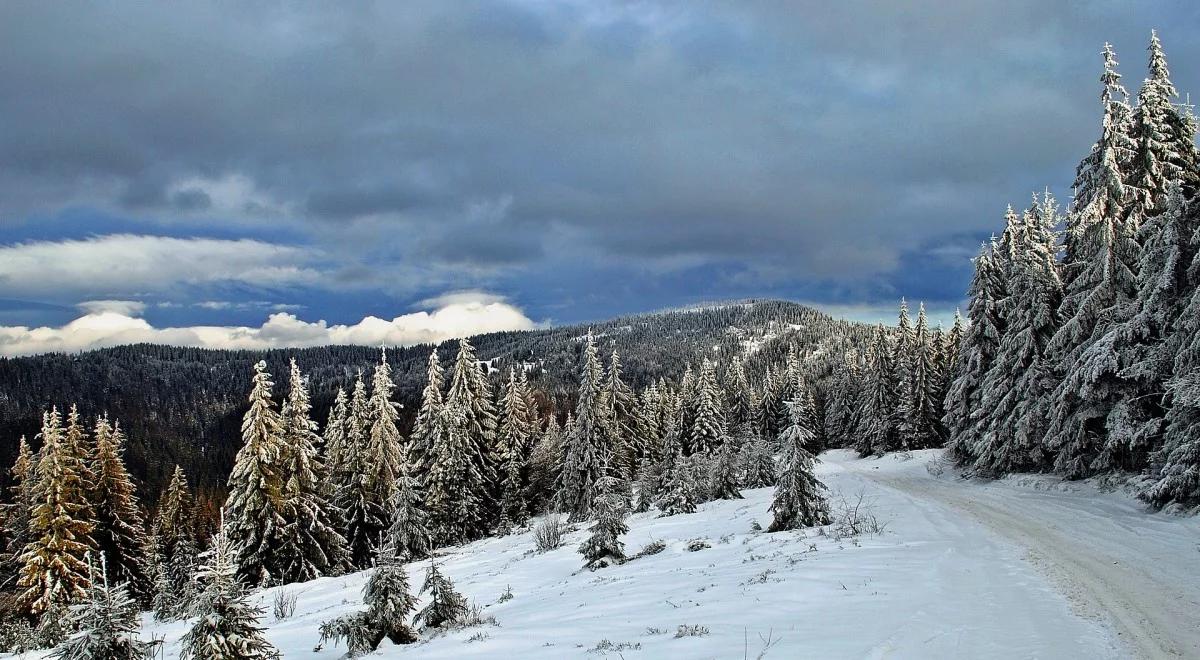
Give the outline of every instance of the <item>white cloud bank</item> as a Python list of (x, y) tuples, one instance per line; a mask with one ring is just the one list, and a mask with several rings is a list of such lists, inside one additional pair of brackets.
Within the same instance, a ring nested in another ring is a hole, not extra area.
[(200, 326), (155, 329), (144, 319), (131, 315), (140, 311), (131, 306), (95, 305), (83, 316), (61, 327), (0, 326), (0, 355), (15, 356), (51, 352), (74, 352), (134, 343), (151, 343), (209, 348), (238, 349), (295, 348), (335, 344), (372, 346), (435, 343), (448, 339), (495, 331), (531, 329), (536, 325), (518, 308), (496, 297), (482, 294), (474, 298), (457, 293), (433, 311), (419, 311), (387, 320), (370, 316), (353, 325), (329, 325), (324, 321), (306, 322), (289, 313), (273, 313), (260, 327)]
[(104, 236), (58, 241), (39, 241), (0, 246), (0, 291), (18, 292), (23, 297), (39, 294), (88, 293), (108, 294), (159, 291), (181, 284), (239, 282), (257, 286), (282, 286), (310, 284), (320, 281), (321, 274), (311, 266), (316, 255), (305, 248), (273, 244), (251, 239), (180, 238), (148, 235), (113, 234)]

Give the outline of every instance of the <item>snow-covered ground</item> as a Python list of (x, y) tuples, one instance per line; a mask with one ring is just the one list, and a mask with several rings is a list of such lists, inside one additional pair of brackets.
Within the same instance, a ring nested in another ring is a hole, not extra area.
[[(582, 571), (576, 547), (587, 532), (579, 530), (557, 551), (535, 555), (529, 533), (482, 541), (451, 551), (440, 561), (459, 589), (499, 623), (461, 630), (402, 647), (384, 646), (375, 657), (452, 658), (756, 658), (769, 638), (772, 643), (764, 658), (1055, 658), (1200, 657), (1200, 587), (1197, 570), (1200, 521), (1147, 514), (1130, 499), (1081, 486), (1046, 488), (1056, 481), (1022, 479), (980, 484), (937, 470), (937, 451), (859, 461), (846, 452), (825, 453), (818, 472), (835, 493), (854, 500), (861, 492), (887, 529), (881, 534), (838, 540), (809, 531), (769, 534), (752, 530), (753, 523), (768, 524), (770, 489), (745, 491), (745, 500), (709, 503), (694, 514), (657, 519), (653, 514), (634, 515), (626, 542), (630, 555), (654, 539), (667, 543), (663, 552), (595, 572)], [(273, 590), (256, 596), (265, 605), (269, 638), (290, 658), (340, 658), (343, 648), (314, 651), (319, 622), (358, 607), (365, 573), (284, 587), (300, 595), (295, 616), (275, 622), (269, 612)], [(175, 658), (184, 623), (161, 625), (146, 620), (145, 637), (166, 638), (165, 658)], [(419, 588), (427, 562), (410, 565), (410, 582)], [(697, 636), (676, 636), (681, 626), (701, 626), (706, 632)], [(692, 539), (705, 539), (711, 547), (692, 552), (686, 548)], [(508, 587), (514, 598), (497, 602)]]

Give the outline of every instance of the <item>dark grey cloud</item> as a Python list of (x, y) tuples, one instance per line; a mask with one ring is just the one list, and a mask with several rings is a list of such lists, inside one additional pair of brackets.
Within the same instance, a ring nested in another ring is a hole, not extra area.
[(1099, 53), (1104, 40), (1116, 43), (1131, 92), (1142, 78), (1149, 28), (1159, 26), (1181, 90), (1200, 89), (1200, 20), (1193, 2), (1047, 3), (1028, 0), (915, 4), (862, 0), (842, 3), (538, 2), (191, 3), (187, 5), (12, 3), (0, 4), (0, 154), (0, 229), (83, 205), (172, 227), (189, 219), (229, 232), (276, 227), (345, 263), (338, 278), (416, 291), (502, 281), (517, 288), (554, 282), (564, 264), (606, 273), (613, 264), (673, 273), (710, 266), (744, 291), (756, 279), (771, 288), (789, 282), (861, 281), (884, 277), (925, 254), (936, 261), (997, 226), (1003, 207), (1048, 184), (1066, 196), (1072, 167), (1097, 134)]

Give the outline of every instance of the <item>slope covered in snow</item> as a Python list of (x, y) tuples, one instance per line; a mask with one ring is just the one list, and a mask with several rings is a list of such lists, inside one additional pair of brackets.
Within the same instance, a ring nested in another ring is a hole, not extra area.
[[(843, 452), (827, 453), (817, 471), (835, 494), (855, 501), (859, 492), (886, 527), (883, 533), (838, 539), (814, 531), (767, 534), (752, 527), (769, 523), (770, 488), (745, 491), (746, 500), (706, 503), (696, 514), (659, 518), (652, 513), (633, 516), (625, 541), (630, 555), (656, 539), (666, 544), (663, 552), (594, 572), (583, 571), (576, 548), (587, 532), (580, 528), (558, 550), (536, 555), (530, 533), (482, 541), (448, 551), (440, 562), (459, 589), (497, 622), (429, 637), (414, 646), (384, 646), (375, 657), (464, 658), (521, 657), (755, 658), (771, 640), (765, 658), (1122, 658), (1163, 649), (1189, 655), (1186, 643), (1197, 627), (1155, 640), (1152, 626), (1135, 629), (1108, 614), (1110, 602), (1077, 582), (1097, 567), (1082, 564), (1073, 574), (1056, 573), (1057, 553), (1075, 551), (1070, 542), (1099, 552), (1124, 545), (1122, 559), (1141, 553), (1175, 583), (1149, 583), (1137, 605), (1159, 612), (1172, 599), (1181, 622), (1195, 616), (1195, 579), (1187, 570), (1194, 558), (1197, 522), (1145, 515), (1120, 497), (1077, 491), (1045, 491), (1006, 481), (983, 486), (929, 473), (938, 451), (860, 461)], [(341, 658), (343, 647), (314, 651), (321, 621), (358, 608), (366, 573), (283, 587), (299, 595), (295, 615), (276, 622), (270, 612), (275, 589), (254, 596), (265, 606), (269, 637), (288, 658)], [(164, 658), (174, 658), (185, 623), (157, 624), (147, 619), (143, 636), (166, 639)], [(1055, 551), (1045, 550), (1037, 525), (1055, 526)], [(427, 561), (409, 566), (412, 587), (420, 587)], [(1105, 598), (1121, 598), (1124, 582), (1107, 589)], [(989, 518), (1003, 513), (1013, 519), (1010, 527)], [(711, 547), (689, 551), (693, 539), (701, 539)], [(1131, 516), (1107, 518), (1123, 506)], [(1103, 548), (1093, 543), (1093, 533), (1107, 539)], [(998, 509), (990, 514), (977, 514), (975, 506)], [(1156, 597), (1151, 589), (1171, 587)], [(500, 602), (509, 587), (514, 597)]]

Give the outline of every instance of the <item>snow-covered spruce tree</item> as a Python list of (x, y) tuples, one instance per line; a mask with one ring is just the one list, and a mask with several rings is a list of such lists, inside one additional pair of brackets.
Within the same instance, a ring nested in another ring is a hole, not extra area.
[(444, 404), (443, 393), (443, 372), (435, 348), (430, 354), (427, 365), (427, 380), (421, 396), (421, 401), (410, 436), (410, 445), (409, 458), (412, 463), (413, 474), (423, 481), (429, 469), (429, 455), (436, 432), (436, 421)]
[(326, 575), (336, 575), (347, 567), (349, 558), (346, 541), (337, 530), (332, 505), (326, 495), (324, 469), (317, 454), (316, 424), (310, 417), (311, 406), (306, 382), (293, 358), (290, 363), (289, 390), (282, 421), (284, 444), (282, 467), (283, 482), (281, 515), (283, 523), (279, 545), (275, 550), (280, 572), (277, 578), (282, 583), (304, 582)]
[(113, 573), (106, 565), (105, 557), (102, 553), (99, 570), (93, 572), (93, 582), (83, 603), (72, 606), (70, 627), (77, 631), (50, 656), (59, 660), (144, 660), (149, 646), (138, 639), (139, 621), (137, 603), (122, 583), (111, 586), (105, 575)]
[(680, 379), (675, 391), (678, 409), (678, 429), (680, 436), (681, 447), (685, 455), (691, 445), (691, 435), (695, 417), (695, 403), (697, 399), (697, 375), (689, 364)]
[(529, 518), (525, 500), (525, 485), (527, 476), (529, 455), (533, 441), (528, 396), (514, 368), (510, 368), (509, 377), (500, 402), (501, 418), (498, 431), (498, 449), (501, 485), (500, 519), (497, 530), (500, 535), (507, 534), (515, 527), (523, 524)]
[(712, 466), (711, 482), (709, 490), (713, 499), (741, 499), (740, 486), (742, 478), (738, 453), (734, 450), (734, 441), (727, 437), (721, 442)]
[(43, 444), (34, 474), (33, 506), (29, 523), (29, 541), (23, 549), (20, 558), (21, 568), (17, 584), (19, 593), (17, 605), (20, 610), (36, 617), (48, 611), (80, 601), (85, 598), (91, 585), (86, 556), (93, 546), (90, 535), (94, 527), (86, 483), (81, 479), (85, 469), (83, 457), (75, 452), (78, 447), (68, 444), (57, 408), (44, 413), (41, 435)]
[(961, 466), (974, 463), (981, 435), (982, 400), (984, 395), (983, 383), (998, 350), (1003, 334), (1003, 323), (1000, 314), (1000, 301), (1007, 296), (1007, 287), (1003, 271), (998, 267), (994, 257), (995, 242), (984, 245), (974, 261), (975, 270), (969, 290), (968, 318), (970, 322), (960, 341), (955, 370), (955, 378), (951, 380), (944, 404), (943, 420), (948, 434), (947, 450), (951, 457)]
[(407, 561), (423, 558), (428, 555), (431, 549), (430, 526), (418, 481), (412, 474), (408, 461), (403, 461), (401, 472), (397, 475), (395, 492), (391, 505), (392, 515), (387, 544), (389, 548), (384, 554), (389, 553)]
[(106, 582), (113, 584), (123, 584), (129, 595), (140, 604), (148, 605), (153, 594), (146, 554), (149, 544), (140, 505), (138, 501), (135, 488), (123, 460), (124, 437), (118, 422), (111, 425), (105, 417), (100, 417), (96, 425), (92, 472), (95, 478), (91, 491), (94, 520), (92, 535), (96, 552), (105, 559), (101, 562)]
[(662, 460), (659, 469), (660, 476), (659, 495), (654, 504), (664, 517), (695, 512), (697, 504), (697, 486), (694, 481), (694, 474), (691, 462), (683, 455), (678, 425), (672, 424), (667, 433)]
[(364, 610), (323, 622), (320, 628), (322, 645), (325, 641), (346, 642), (349, 657), (357, 657), (376, 651), (384, 639), (388, 639), (394, 644), (407, 644), (417, 641), (417, 634), (406, 624), (407, 617), (416, 605), (416, 599), (410, 592), (407, 576), (402, 559), (390, 544), (385, 544), (380, 550), (375, 566), (363, 590)]
[(771, 443), (760, 435), (747, 444), (748, 450), (743, 461), (743, 475), (742, 486), (746, 488), (756, 488), (772, 486), (777, 482), (778, 477), (774, 455), (771, 448)]
[(939, 447), (944, 443), (944, 433), (941, 421), (942, 416), (938, 356), (938, 349), (932, 340), (923, 302), (919, 306), (918, 318), (912, 337), (912, 349), (911, 372), (908, 387), (904, 421), (907, 446), (912, 449), (923, 449)]
[(470, 495), (478, 514), (465, 540), (475, 540), (488, 534), (498, 515), (498, 461), (494, 451), (497, 423), (490, 384), (478, 364), (474, 348), (466, 338), (460, 340), (460, 348), (453, 368), (450, 387), (446, 399), (446, 405), (456, 408), (458, 413), (451, 417), (462, 426), (455, 432), (470, 442), (469, 458), (480, 478), (471, 480), (466, 486), (473, 489)]
[(602, 370), (593, 338), (589, 332), (586, 340), (578, 403), (576, 409), (573, 432), (565, 438), (563, 459), (558, 489), (558, 509), (569, 514), (569, 519), (575, 523), (590, 518), (596, 481), (606, 474), (608, 452), (611, 447), (611, 425), (610, 410), (606, 405), (602, 389)]
[[(893, 361), (895, 372), (897, 376), (897, 389), (900, 395), (899, 404), (905, 410), (909, 404), (909, 394), (912, 388), (912, 379), (916, 348), (915, 334), (911, 322), (907, 300), (902, 297), (900, 301), (897, 328), (893, 345)], [(901, 414), (901, 421), (908, 416)], [(907, 437), (901, 440), (906, 441)]]
[(347, 450), (345, 456), (346, 477), (334, 501), (346, 521), (345, 536), (352, 566), (359, 568), (368, 568), (375, 555), (379, 540), (390, 524), (388, 508), (395, 489), (395, 481), (402, 448), (401, 439), (396, 423), (398, 414), (391, 400), (393, 385), (385, 353), (374, 373), (371, 393), (368, 397), (360, 375), (351, 400)]
[(1125, 461), (1125, 468), (1140, 469), (1149, 463), (1150, 454), (1162, 446), (1170, 395), (1164, 397), (1172, 364), (1181, 350), (1180, 335), (1174, 330), (1187, 310), (1189, 293), (1187, 272), (1192, 255), (1189, 243), (1196, 225), (1187, 209), (1187, 200), (1195, 195), (1200, 171), (1195, 144), (1196, 124), (1190, 112), (1182, 112), (1171, 103), (1177, 97), (1157, 35), (1151, 34), (1149, 74), (1140, 91), (1134, 129), (1137, 148), (1132, 177), (1133, 204), (1129, 216), (1142, 219), (1137, 238), (1142, 247), (1138, 268), (1138, 291), (1135, 308), (1128, 317), (1110, 331), (1125, 391), (1109, 414), (1106, 425), (1107, 437), (1100, 464)]
[(1137, 262), (1140, 250), (1135, 233), (1141, 220), (1128, 214), (1132, 193), (1127, 184), (1136, 146), (1131, 137), (1132, 119), (1111, 49), (1106, 45), (1102, 100), (1105, 114), (1102, 136), (1078, 168), (1075, 199), (1068, 220), (1064, 274), (1064, 298), (1057, 315), (1063, 322), (1048, 346), (1062, 380), (1055, 391), (1048, 440), (1056, 452), (1055, 469), (1070, 478), (1086, 477), (1098, 470), (1114, 467), (1112, 456), (1104, 453), (1106, 417), (1123, 393), (1110, 340), (1104, 338), (1116, 322), (1127, 316), (1137, 293)]
[[(324, 482), (323, 491), (332, 503), (336, 495), (339, 475), (343, 473), (347, 442), (347, 428), (349, 413), (349, 400), (344, 388), (338, 388), (334, 403), (330, 409), (323, 435)], [(339, 528), (345, 524), (343, 520)]]
[(15, 586), (21, 566), (20, 557), (25, 547), (31, 539), (30, 530), (31, 513), (36, 503), (34, 493), (36, 481), (36, 459), (25, 437), (21, 436), (18, 445), (17, 457), (10, 471), (10, 485), (11, 501), (4, 505), (4, 535), (5, 545), (0, 568), (0, 589), (7, 593)]
[(615, 349), (611, 352), (611, 358), (603, 388), (612, 419), (615, 446), (612, 459), (609, 464), (609, 471), (623, 481), (628, 482), (635, 478), (638, 462), (644, 451), (644, 438), (640, 435), (639, 410), (638, 401), (634, 392), (623, 380), (621, 357)]
[(1171, 81), (1166, 57), (1157, 33), (1152, 31), (1149, 47), (1148, 75), (1139, 91), (1137, 108), (1134, 112), (1132, 132), (1136, 143), (1136, 154), (1130, 182), (1135, 197), (1136, 213), (1144, 217), (1156, 216), (1165, 210), (1171, 184), (1178, 184), (1184, 197), (1189, 198), (1195, 193), (1200, 182), (1200, 163), (1195, 142), (1197, 125), (1193, 116), (1176, 105), (1179, 95)]
[(371, 537), (372, 529), (366, 523), (370, 496), (367, 491), (366, 471), (368, 435), (370, 426), (370, 398), (361, 372), (358, 373), (354, 387), (345, 424), (346, 440), (339, 473), (333, 479), (336, 484), (333, 503), (341, 515), (344, 526), (341, 532), (346, 541), (351, 566), (360, 569), (368, 568), (373, 557), (372, 550), (379, 536)]
[(1174, 502), (1187, 506), (1200, 504), (1200, 256), (1200, 230), (1200, 205), (1194, 200), (1184, 206), (1184, 226), (1192, 228), (1188, 250), (1192, 256), (1187, 266), (1185, 307), (1172, 324), (1169, 346), (1175, 347), (1172, 376), (1166, 383), (1170, 406), (1166, 414), (1166, 423), (1162, 445), (1153, 455), (1154, 475), (1158, 479), (1142, 496), (1158, 507)]
[(1090, 466), (1094, 470), (1140, 470), (1146, 466), (1150, 452), (1161, 444), (1165, 368), (1175, 351), (1166, 331), (1181, 308), (1181, 264), (1171, 263), (1181, 255), (1185, 234), (1176, 234), (1166, 222), (1182, 220), (1182, 213), (1174, 213), (1169, 220), (1172, 188), (1180, 189), (1175, 207), (1182, 210), (1183, 190), (1194, 191), (1199, 178), (1195, 142), (1195, 123), (1191, 116), (1179, 112), (1170, 102), (1176, 96), (1157, 35), (1151, 35), (1149, 76), (1143, 85), (1132, 123), (1136, 154), (1129, 169), (1128, 202), (1123, 225), (1138, 233), (1135, 238), (1141, 254), (1135, 257), (1136, 293), (1129, 304), (1116, 304), (1104, 312), (1107, 333), (1093, 343), (1081, 359), (1096, 369), (1109, 369), (1115, 361), (1114, 376), (1101, 379), (1111, 405), (1106, 415), (1104, 445)]
[(527, 495), (530, 513), (545, 513), (554, 499), (554, 486), (558, 479), (560, 463), (562, 456), (562, 430), (555, 415), (551, 415), (532, 450), (529, 465)]
[(724, 413), (722, 409), (722, 395), (717, 383), (715, 363), (706, 359), (702, 363), (696, 386), (696, 396), (693, 408), (695, 416), (692, 422), (690, 438), (691, 444), (689, 454), (703, 453), (711, 455), (717, 450), (726, 433)]
[(431, 601), (414, 616), (414, 624), (424, 629), (439, 628), (461, 622), (467, 613), (467, 600), (456, 591), (452, 583), (439, 569), (436, 563), (431, 560), (424, 583), (420, 591), (421, 594), (429, 593)]
[(278, 658), (279, 654), (264, 637), (263, 629), (258, 625), (263, 611), (248, 602), (237, 562), (239, 553), (223, 522), (209, 549), (202, 555), (203, 561), (197, 576), (204, 589), (197, 598), (196, 619), (187, 633), (180, 640), (180, 660), (261, 660)]
[(1043, 440), (1047, 428), (1051, 395), (1055, 383), (1046, 356), (1046, 348), (1056, 329), (1055, 311), (1060, 304), (1062, 292), (1056, 259), (1058, 214), (1055, 202), (1048, 192), (1040, 199), (1034, 196), (1034, 202), (1019, 224), (1013, 223), (1013, 257), (1008, 266), (1009, 292), (1000, 302), (1000, 312), (1007, 330), (984, 380), (982, 436), (977, 445), (974, 467), (977, 473), (993, 476), (1019, 471), (1034, 471), (1048, 468)]
[(831, 520), (828, 505), (824, 493), (826, 488), (815, 476), (813, 470), (816, 459), (806, 447), (815, 440), (811, 427), (811, 401), (807, 393), (803, 393), (795, 400), (788, 402), (793, 424), (786, 431), (782, 467), (770, 510), (774, 516), (768, 531), (773, 532), (828, 524)]
[(670, 394), (665, 384), (653, 383), (638, 394), (638, 433), (641, 438), (643, 450), (638, 462), (636, 477), (636, 511), (641, 512), (647, 511), (659, 494), (662, 476), (659, 471), (664, 451), (664, 431), (669, 419), (666, 408), (670, 407)]
[[(825, 422), (825, 434), (831, 447), (843, 447), (852, 439), (857, 423), (857, 406), (860, 396), (859, 380), (861, 376), (858, 370), (855, 357), (847, 354), (842, 361), (839, 361), (826, 381), (827, 400)], [(939, 411), (941, 403), (940, 398), (938, 403)]]
[(946, 441), (949, 442), (949, 430), (945, 425), (945, 408), (950, 388), (957, 374), (958, 354), (962, 337), (965, 331), (961, 315), (956, 307), (953, 323), (950, 330), (940, 333), (939, 358), (940, 381), (939, 386), (939, 408), (943, 430), (946, 436)]
[(754, 418), (755, 401), (753, 399), (753, 392), (746, 375), (743, 361), (741, 356), (735, 356), (726, 369), (725, 373), (726, 421), (730, 428), (739, 424), (752, 423)]
[(779, 388), (776, 374), (772, 367), (768, 366), (764, 376), (758, 401), (758, 405), (755, 412), (755, 429), (766, 438), (774, 440), (782, 429), (778, 428), (776, 410), (779, 404), (778, 393)]
[(625, 519), (629, 511), (629, 503), (624, 493), (628, 487), (615, 477), (607, 476), (598, 480), (595, 487), (595, 496), (592, 509), (597, 522), (592, 526), (590, 535), (578, 549), (585, 559), (585, 568), (592, 570), (622, 563), (626, 557), (624, 553), (624, 544), (619, 537), (629, 531)]
[(869, 368), (859, 415), (859, 428), (856, 449), (861, 456), (881, 455), (900, 446), (900, 431), (898, 423), (900, 409), (899, 380), (895, 368), (893, 348), (889, 343), (886, 331), (881, 326), (876, 329), (869, 357)]
[(272, 402), (272, 382), (263, 360), (254, 365), (253, 384), (249, 398), (250, 406), (243, 418), (242, 428), (243, 444), (237, 455), (228, 481), (229, 493), (223, 511), (227, 534), (235, 550), (239, 577), (247, 586), (269, 585), (284, 573), (277, 551), (283, 540), (281, 536), (286, 523), (282, 515), (284, 485), (281, 464), (285, 452), (283, 424)]
[(196, 595), (194, 576), (197, 563), (197, 547), (194, 530), (194, 505), (185, 474), (180, 466), (176, 465), (170, 482), (160, 499), (158, 510), (152, 529), (152, 558), (154, 563), (155, 589), (153, 608), (157, 619), (166, 620), (181, 618), (189, 613)]
[(479, 473), (475, 457), (476, 445), (466, 433), (467, 425), (461, 421), (465, 415), (457, 402), (448, 402), (439, 412), (433, 423), (433, 441), (428, 455), (429, 469), (425, 483), (425, 502), (429, 515), (434, 546), (459, 544), (475, 539), (482, 525), (483, 509), (476, 493), (484, 492), (483, 476)]
[(93, 470), (93, 458), (95, 454), (95, 445), (94, 440), (89, 438), (83, 422), (78, 411), (77, 405), (72, 404), (68, 413), (64, 441), (70, 453), (79, 460), (80, 468), (80, 477), (87, 490), (89, 506), (89, 513), (94, 514), (92, 486), (95, 482), (96, 476)]

